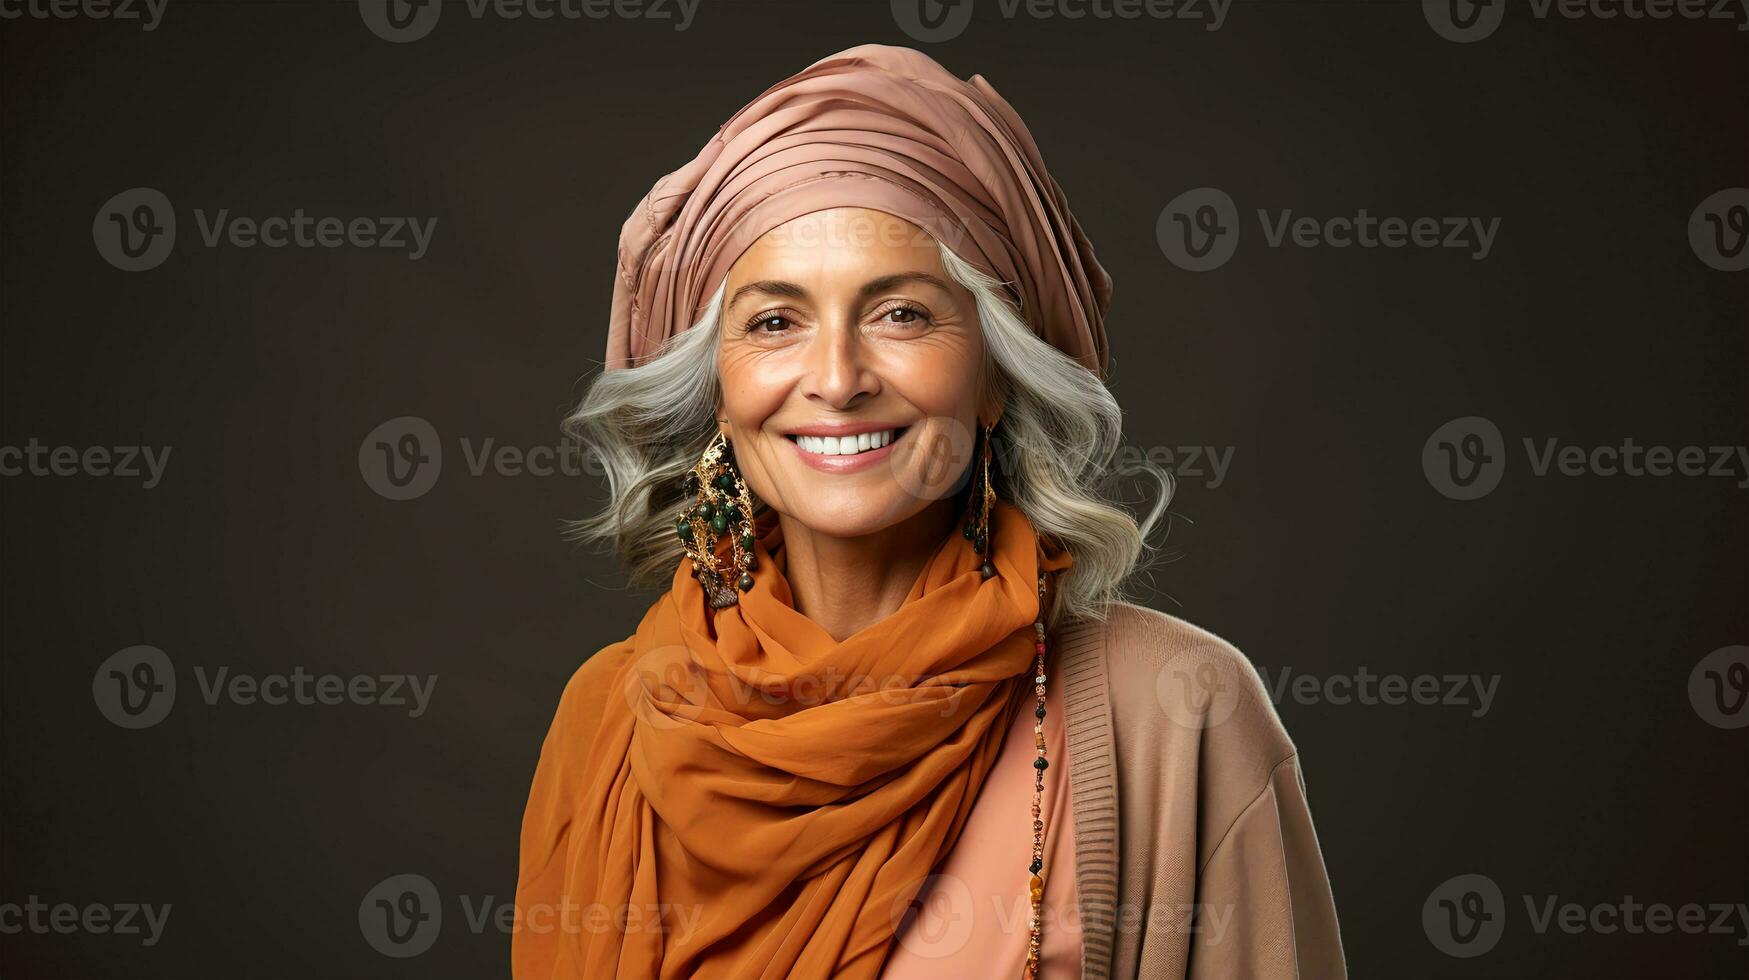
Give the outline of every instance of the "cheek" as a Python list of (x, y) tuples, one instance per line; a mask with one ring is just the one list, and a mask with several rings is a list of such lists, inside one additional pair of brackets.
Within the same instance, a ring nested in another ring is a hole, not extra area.
[(918, 342), (902, 347), (885, 365), (882, 373), (896, 392), (926, 415), (953, 417), (970, 424), (978, 403), (981, 351), (963, 338), (936, 343)]
[(761, 357), (758, 352), (724, 350), (719, 355), (717, 367), (725, 414), (736, 427), (744, 431), (755, 430), (780, 406), (789, 384), (787, 373), (782, 366), (770, 357)]

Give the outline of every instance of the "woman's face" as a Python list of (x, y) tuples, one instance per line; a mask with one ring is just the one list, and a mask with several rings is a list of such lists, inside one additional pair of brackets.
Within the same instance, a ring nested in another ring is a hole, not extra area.
[(840, 537), (862, 536), (892, 527), (952, 493), (969, 463), (979, 419), (994, 423), (993, 407), (983, 404), (983, 344), (973, 296), (948, 277), (936, 242), (918, 227), (883, 212), (843, 207), (802, 216), (768, 232), (739, 258), (727, 275), (718, 365), (724, 398), (717, 417), (754, 496), (813, 531)]

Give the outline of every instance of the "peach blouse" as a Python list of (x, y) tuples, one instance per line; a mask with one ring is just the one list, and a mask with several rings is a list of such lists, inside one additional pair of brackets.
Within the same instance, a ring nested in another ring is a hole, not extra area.
[[(1018, 711), (992, 771), (987, 776), (958, 841), (919, 895), (917, 915), (894, 940), (881, 980), (962, 980), (967, 977), (1021, 978), (1029, 941), (1028, 867), (1032, 845), (1031, 812), (1035, 750), (1033, 701), (1029, 699)], [(1061, 685), (1055, 652), (1047, 678), (1045, 731), (1048, 761), (1042, 802), (1045, 827), (1041, 978), (1080, 980), (1082, 946), (1075, 874), (1074, 826), (1069, 794), (1068, 755)]]

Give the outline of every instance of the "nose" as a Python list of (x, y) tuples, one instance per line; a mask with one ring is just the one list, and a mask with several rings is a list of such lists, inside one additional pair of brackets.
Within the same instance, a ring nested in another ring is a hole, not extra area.
[(880, 385), (878, 377), (867, 362), (867, 350), (854, 324), (836, 321), (825, 325), (809, 340), (810, 348), (807, 360), (807, 371), (800, 385), (801, 391), (809, 400), (833, 409), (849, 409), (877, 393)]

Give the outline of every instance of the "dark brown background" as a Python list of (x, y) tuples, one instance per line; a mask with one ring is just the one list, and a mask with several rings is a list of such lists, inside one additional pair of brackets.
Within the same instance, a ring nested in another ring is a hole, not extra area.
[[(590, 478), (471, 475), (459, 441), (555, 446), (558, 420), (600, 361), (616, 233), (634, 201), (749, 98), (820, 56), (862, 41), (917, 44), (960, 74), (984, 73), (1026, 118), (1115, 280), (1115, 386), (1137, 446), (1234, 446), (1226, 484), (1184, 479), (1167, 563), (1142, 584), (1141, 600), (1221, 633), (1269, 672), (1499, 675), (1493, 710), (1476, 719), (1460, 706), (1280, 704), (1299, 747), (1355, 977), (1744, 977), (1745, 935), (1533, 934), (1521, 896), (1580, 902), (1749, 902), (1749, 735), (1704, 723), (1685, 694), (1691, 668), (1712, 649), (1749, 642), (1749, 498), (1731, 479), (1531, 476), (1520, 443), (1742, 445), (1749, 441), (1749, 275), (1708, 269), (1686, 241), (1688, 214), (1713, 191), (1749, 183), (1749, 40), (1729, 22), (1533, 19), (1515, 4), (1497, 34), (1471, 45), (1443, 40), (1410, 2), (1239, 2), (1219, 32), (1179, 21), (1007, 20), (986, 0), (965, 34), (939, 46), (909, 41), (884, 3), (704, 2), (695, 22), (474, 20), (452, 3), (429, 38), (393, 45), (370, 33), (353, 3), (172, 2), (157, 30), (92, 20), (0, 20), (0, 445), (173, 445), (166, 479), (1, 477), (0, 902), (172, 903), (164, 941), (149, 950), (122, 936), (0, 934), (0, 971), (9, 977), (474, 977), (506, 973), (508, 937), (468, 930), (456, 896), (511, 898), (521, 809), (538, 747), (563, 681), (589, 652), (631, 631), (651, 597), (623, 591), (611, 560), (565, 546), (557, 528), (601, 496)], [(1268, 249), (1251, 214), (1259, 207), (1313, 214), (1477, 215), (1502, 221), (1488, 260), (1437, 249)], [(192, 209), (261, 216), (436, 216), (436, 239), (420, 262), (377, 250), (202, 248)], [(284, 672), (438, 674), (432, 709), (418, 720), (384, 706), (206, 706), (191, 669)], [(1219, 271), (1180, 273), (1155, 243), (1155, 217), (1181, 190), (1220, 186), (1248, 217), (1237, 256)], [(1421, 470), (1421, 446), (1441, 423), (1474, 414), (1499, 424), (1512, 457), (1499, 490), (1473, 503), (1436, 494)], [(144, 185), (166, 193), (182, 224), (175, 253), (149, 273), (114, 270), (93, 247), (92, 216), (115, 193)], [(397, 872), (428, 876), (446, 900), (441, 938), (424, 956), (391, 960), (366, 945), (357, 918), (364, 893)], [(403, 414), (427, 418), (443, 438), (444, 475), (421, 499), (386, 501), (360, 477), (359, 444), (378, 423)], [(180, 672), (176, 709), (152, 729), (123, 731), (93, 706), (93, 671), (132, 644), (162, 647)], [(1508, 924), (1498, 947), (1474, 960), (1446, 957), (1423, 933), (1420, 908), (1441, 881), (1474, 871), (1506, 892)]]

